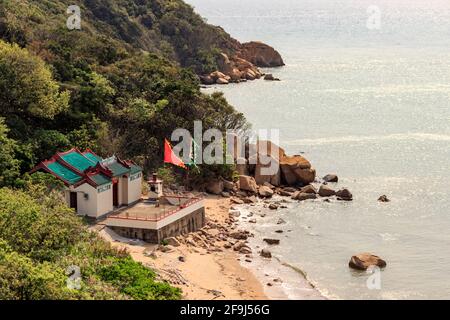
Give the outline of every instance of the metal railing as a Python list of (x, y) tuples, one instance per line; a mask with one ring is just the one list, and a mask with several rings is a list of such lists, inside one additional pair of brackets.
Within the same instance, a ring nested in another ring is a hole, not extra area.
[(164, 198), (176, 198), (180, 200), (183, 199), (189, 199), (190, 201), (180, 204), (178, 208), (169, 211), (161, 213), (154, 214), (155, 217), (146, 217), (138, 216), (138, 214), (132, 215), (126, 212), (126, 216), (118, 216), (111, 215), (106, 219), (124, 220), (143, 221), (152, 222), (156, 222), (160, 221), (181, 211), (182, 210), (202, 201), (205, 198), (197, 198), (199, 197), (194, 198), (179, 196), (167, 196)]

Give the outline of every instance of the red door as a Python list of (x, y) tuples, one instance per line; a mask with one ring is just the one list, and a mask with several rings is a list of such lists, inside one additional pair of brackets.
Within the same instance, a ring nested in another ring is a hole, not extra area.
[(78, 208), (77, 203), (77, 193), (75, 192), (71, 192), (70, 195), (70, 208), (71, 208), (75, 209), (76, 213)]
[(113, 205), (114, 207), (118, 207), (119, 205), (118, 188), (118, 181), (114, 182), (113, 183)]

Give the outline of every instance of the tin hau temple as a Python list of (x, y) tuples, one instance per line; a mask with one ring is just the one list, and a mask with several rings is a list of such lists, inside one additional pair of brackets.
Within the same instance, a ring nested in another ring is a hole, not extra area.
[(79, 215), (89, 217), (97, 221), (101, 221), (111, 231), (122, 237), (142, 240), (154, 243), (159, 243), (164, 239), (182, 234), (196, 231), (205, 225), (205, 212), (203, 199), (190, 196), (168, 195), (163, 194), (163, 182), (154, 174), (147, 182), (150, 191), (147, 196), (142, 194), (143, 176), (143, 169), (132, 161), (121, 159), (115, 156), (104, 159), (89, 149), (82, 151), (74, 148), (66, 152), (56, 153), (53, 157), (38, 164), (30, 173), (34, 173), (39, 171), (49, 173), (64, 183), (66, 187), (64, 191), (67, 204)]

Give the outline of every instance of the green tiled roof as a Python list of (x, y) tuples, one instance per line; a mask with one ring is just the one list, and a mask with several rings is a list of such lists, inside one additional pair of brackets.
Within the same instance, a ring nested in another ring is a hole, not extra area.
[(113, 162), (106, 165), (113, 173), (113, 176), (116, 177), (121, 176), (130, 172), (130, 170), (119, 163), (117, 162)]
[(93, 153), (88, 152), (83, 154), (83, 155), (91, 161), (95, 163), (96, 164), (102, 160), (101, 158), (93, 154)]
[(98, 174), (90, 177), (98, 186), (106, 185), (105, 184), (111, 183), (111, 179), (110, 179), (102, 174)]
[(55, 174), (64, 180), (71, 184), (74, 184), (80, 181), (82, 178), (81, 176), (69, 169), (57, 162), (54, 162), (47, 165), (47, 167)]
[(81, 154), (77, 152), (72, 152), (61, 156), (62, 159), (80, 171), (83, 172), (90, 167), (96, 166), (96, 162), (91, 161)]
[(137, 165), (132, 164), (131, 166), (130, 173), (131, 174), (133, 174), (143, 171), (141, 167)]
[[(99, 173), (91, 176), (89, 171), (85, 171), (91, 167), (95, 167), (100, 162), (111, 171), (114, 177), (120, 177), (127, 174), (134, 174), (142, 172), (142, 167), (130, 163), (129, 168), (123, 164), (114, 156), (107, 159), (102, 159), (94, 153), (89, 150), (82, 153), (77, 149), (74, 149), (66, 153), (58, 153), (59, 157), (53, 157), (50, 161), (46, 161), (37, 166), (33, 171), (43, 169), (50, 172), (69, 184), (72, 185), (79, 183), (85, 183), (87, 178), (89, 183), (94, 182), (98, 187), (112, 182), (110, 177), (104, 174)], [(85, 174), (88, 174), (90, 178), (84, 177)], [(84, 174), (79, 174), (76, 172), (81, 172)]]

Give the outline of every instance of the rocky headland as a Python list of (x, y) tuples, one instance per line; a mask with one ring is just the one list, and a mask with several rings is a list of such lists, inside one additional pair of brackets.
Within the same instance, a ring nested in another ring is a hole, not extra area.
[(222, 52), (216, 57), (218, 70), (208, 74), (200, 75), (201, 82), (206, 85), (236, 83), (256, 80), (263, 77), (268, 81), (279, 81), (270, 74), (265, 74), (258, 68), (279, 67), (285, 65), (280, 53), (270, 46), (261, 42), (247, 42), (249, 43), (238, 44), (237, 48), (234, 53), (228, 55)]

